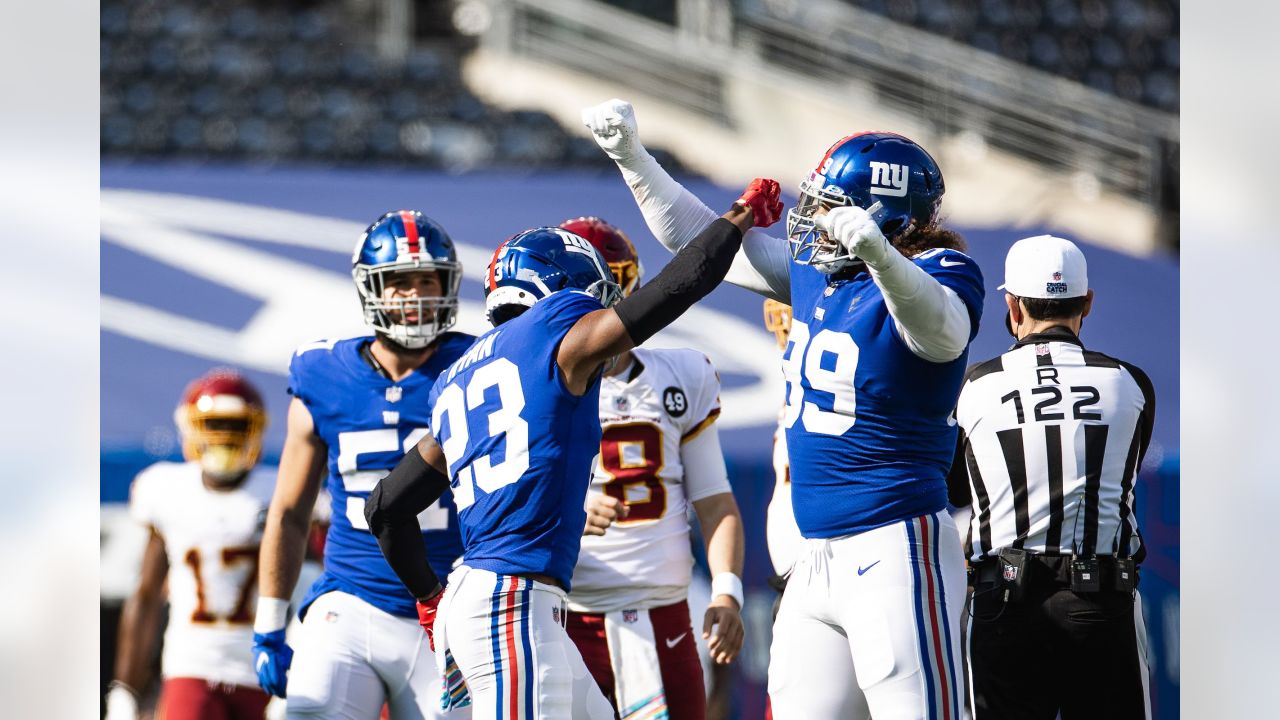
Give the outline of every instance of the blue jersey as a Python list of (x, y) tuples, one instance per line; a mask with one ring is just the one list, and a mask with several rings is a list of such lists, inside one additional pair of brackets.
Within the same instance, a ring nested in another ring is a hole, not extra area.
[(568, 590), (579, 551), (585, 520), (584, 502), (601, 439), (598, 404), (600, 382), (596, 378), (583, 396), (575, 396), (565, 387), (555, 357), (563, 337), (581, 317), (602, 307), (597, 298), (577, 290), (564, 290), (553, 294), (478, 339), (469, 352), (439, 377), (431, 394), (433, 434), (444, 451), (459, 513), (466, 565), (502, 574), (543, 574), (553, 577)]
[[(328, 447), (327, 486), (333, 510), (324, 553), (324, 571), (303, 600), (302, 613), (321, 594), (335, 590), (349, 593), (391, 614), (416, 618), (415, 601), (387, 563), (364, 518), (365, 501), (377, 483), (426, 434), (430, 417), (429, 392), (438, 374), (465, 352), (475, 338), (461, 333), (445, 333), (436, 342), (434, 352), (424, 365), (397, 383), (388, 380), (370, 366), (361, 355), (361, 347), (373, 340), (369, 337), (317, 342), (299, 347), (290, 364), (288, 390), (305, 404), (314, 420), (315, 432)], [(447, 494), (419, 516), (430, 563), (438, 576), (445, 578), (462, 551), (453, 499)]]
[[(786, 437), (791, 463), (792, 499), (797, 524), (805, 537), (832, 539), (942, 510), (948, 501), (945, 479), (953, 457), (957, 430), (948, 420), (962, 384), (968, 350), (951, 362), (933, 363), (915, 355), (900, 337), (880, 290), (867, 272), (835, 281), (811, 267), (793, 263), (791, 273), (793, 321), (782, 363), (787, 382)], [(981, 271), (970, 257), (954, 250), (933, 249), (915, 257), (912, 261), (959, 296), (970, 313), (970, 340), (976, 335), (982, 307), (983, 282)]]

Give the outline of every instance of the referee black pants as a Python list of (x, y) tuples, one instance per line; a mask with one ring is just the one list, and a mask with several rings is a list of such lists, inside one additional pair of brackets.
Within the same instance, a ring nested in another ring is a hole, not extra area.
[(1048, 558), (1043, 561), (1029, 561), (1023, 599), (1002, 603), (999, 591), (989, 584), (978, 583), (970, 596), (967, 647), (973, 703), (973, 720), (1054, 720), (1060, 711), (1062, 720), (1140, 720), (1147, 718), (1146, 663), (1140, 654), (1133, 593), (1110, 590), (1082, 594), (1070, 590), (1068, 559)]

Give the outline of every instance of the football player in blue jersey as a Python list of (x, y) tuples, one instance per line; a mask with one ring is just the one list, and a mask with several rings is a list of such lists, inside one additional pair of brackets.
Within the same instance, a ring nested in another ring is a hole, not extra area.
[[(495, 327), (437, 379), (431, 395), (431, 433), (373, 490), (365, 514), (390, 563), (419, 601), (423, 626), (434, 636), (438, 657), (454, 656), (470, 691), (475, 718), (610, 718), (615, 717), (566, 631), (567, 598), (586, 520), (585, 499), (602, 437), (598, 403), (602, 373), (612, 359), (650, 338), (709, 292), (723, 279), (747, 229), (776, 222), (782, 210), (776, 181), (756, 179), (729, 212), (712, 221), (651, 281), (623, 299), (606, 261), (587, 239), (560, 228), (537, 228), (512, 237), (496, 249), (486, 275), (486, 310)], [(463, 564), (450, 575), (445, 598), (418, 536), (417, 513), (451, 487), (458, 506), (464, 547)]]
[[(946, 477), (957, 433), (949, 418), (963, 378), (969, 343), (978, 331), (984, 280), (958, 234), (939, 226), (938, 212), (945, 185), (937, 163), (920, 145), (892, 132), (854, 134), (835, 142), (800, 186), (799, 203), (788, 213), (786, 239), (748, 232), (727, 280), (793, 306), (793, 319), (782, 362), (788, 393), (783, 421), (791, 463), (792, 504), (803, 541), (780, 606), (771, 649), (769, 688), (774, 718), (960, 718), (959, 619), (965, 592), (965, 570), (957, 530), (947, 511)], [(599, 146), (616, 162), (656, 238), (677, 252), (714, 213), (660, 168), (639, 142), (632, 106), (615, 99), (582, 112)]]
[[(364, 518), (365, 501), (377, 481), (426, 435), (430, 417), (429, 392), (437, 376), (471, 346), (473, 336), (448, 331), (456, 317), (461, 269), (452, 240), (439, 224), (416, 211), (389, 212), (368, 227), (355, 248), (352, 272), (371, 336), (315, 342), (298, 348), (290, 363), (288, 388), (293, 397), (288, 412), (286, 438), (261, 548), (258, 610), (255, 623), (254, 663), (263, 689), (287, 699), (287, 716), (374, 720), (385, 703), (392, 720), (440, 717), (443, 686), (431, 652), (417, 625), (415, 602), (384, 560)], [(284, 641), (289, 598), (299, 574), (311, 513), (326, 472), (333, 514), (325, 545), (324, 571), (301, 602), (297, 657)], [(438, 572), (448, 572), (462, 551), (454, 504), (447, 494), (422, 512), (417, 540)]]

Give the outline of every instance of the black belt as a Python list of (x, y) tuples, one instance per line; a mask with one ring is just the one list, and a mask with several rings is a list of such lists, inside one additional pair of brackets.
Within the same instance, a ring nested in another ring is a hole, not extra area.
[(1133, 558), (1121, 558), (1111, 555), (1052, 555), (1027, 551), (1023, 555), (1025, 562), (1012, 564), (1007, 557), (989, 557), (971, 564), (969, 570), (969, 581), (972, 586), (1002, 586), (1013, 590), (1011, 597), (1015, 598), (1021, 595), (1020, 589), (1028, 584), (1061, 583), (1079, 591), (1092, 592), (1107, 590), (1130, 591), (1137, 587), (1138, 579), (1137, 567)]

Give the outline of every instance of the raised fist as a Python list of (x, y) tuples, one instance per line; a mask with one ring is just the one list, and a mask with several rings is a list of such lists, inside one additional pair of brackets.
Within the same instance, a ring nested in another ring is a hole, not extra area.
[(612, 160), (623, 165), (647, 156), (647, 152), (640, 142), (633, 107), (629, 102), (615, 98), (582, 111), (582, 122), (591, 130), (593, 138)]
[(775, 180), (763, 178), (756, 178), (749, 184), (735, 204), (748, 208), (752, 211), (752, 222), (755, 227), (764, 228), (776, 223), (782, 214), (783, 204), (780, 199), (780, 184)]
[(843, 206), (837, 207), (824, 214), (817, 215), (814, 219), (815, 227), (827, 233), (828, 237), (842, 247), (852, 256), (867, 262), (875, 263), (884, 258), (891, 248), (874, 218), (874, 214), (881, 208), (878, 202), (866, 209), (855, 206)]

